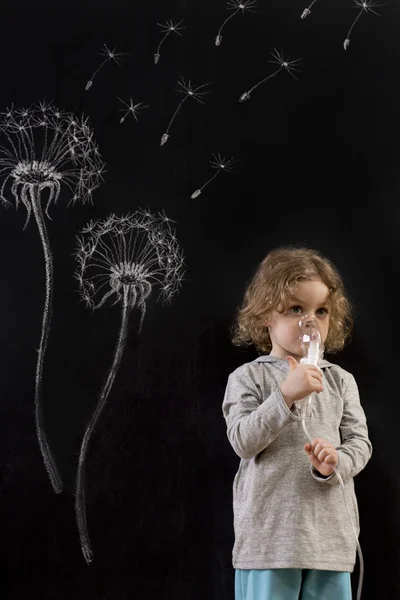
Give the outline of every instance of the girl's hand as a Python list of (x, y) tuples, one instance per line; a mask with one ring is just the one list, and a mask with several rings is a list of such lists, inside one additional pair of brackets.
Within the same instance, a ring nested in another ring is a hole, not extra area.
[(286, 380), (280, 386), (281, 391), (285, 401), (290, 409), (294, 402), (305, 398), (314, 392), (319, 393), (323, 391), (322, 378), (322, 372), (317, 366), (306, 364), (298, 364), (295, 358), (289, 355), (285, 357), (289, 364), (289, 371)]
[(309, 443), (305, 444), (304, 449), (309, 456), (310, 461), (314, 466), (322, 475), (327, 476), (331, 475), (338, 464), (338, 458), (337, 451), (331, 443), (322, 438), (316, 438), (311, 444)]

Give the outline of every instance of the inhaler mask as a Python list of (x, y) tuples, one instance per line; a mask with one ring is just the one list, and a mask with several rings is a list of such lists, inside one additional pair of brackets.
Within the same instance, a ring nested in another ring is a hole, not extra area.
[[(318, 367), (319, 363), (323, 356), (324, 350), (324, 346), (317, 322), (313, 317), (307, 314), (302, 316), (299, 322), (299, 326), (300, 332), (299, 337), (304, 357), (299, 362), (303, 364), (311, 364)], [(311, 416), (312, 403), (313, 393), (307, 397), (294, 403), (299, 412), (303, 418)]]
[(299, 337), (304, 357), (300, 362), (302, 363), (318, 365), (319, 361), (322, 359), (324, 351), (324, 346), (320, 332), (318, 328), (318, 325), (314, 318), (306, 314), (300, 319), (299, 323), (300, 333)]

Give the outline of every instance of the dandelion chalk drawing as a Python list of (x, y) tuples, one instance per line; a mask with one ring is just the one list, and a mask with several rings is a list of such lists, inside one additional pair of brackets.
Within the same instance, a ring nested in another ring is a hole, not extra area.
[(87, 528), (85, 501), (85, 458), (91, 436), (109, 395), (119, 368), (127, 338), (129, 313), (135, 308), (139, 310), (140, 320), (138, 331), (140, 334), (146, 310), (146, 301), (155, 287), (159, 287), (159, 298), (163, 303), (170, 302), (173, 296), (181, 287), (184, 274), (184, 258), (171, 225), (171, 220), (162, 213), (155, 215), (146, 210), (138, 209), (133, 213), (118, 217), (113, 214), (103, 221), (91, 221), (78, 237), (78, 245), (76, 256), (78, 265), (75, 276), (79, 283), (80, 295), (89, 308), (96, 310), (112, 300), (112, 305), (119, 304), (121, 309), (121, 323), (111, 367), (94, 413), (85, 431), (80, 451), (76, 480), (75, 506), (77, 523), (83, 556), (88, 564), (94, 559)]
[(228, 10), (234, 11), (224, 21), (219, 29), (215, 39), (215, 46), (220, 46), (222, 41), (222, 31), (224, 27), (232, 17), (236, 15), (240, 10), (244, 16), (245, 11), (255, 13), (256, 11), (252, 8), (257, 4), (257, 0), (230, 0), (227, 2)]
[(177, 85), (180, 85), (182, 89), (177, 89), (178, 93), (183, 93), (185, 96), (181, 101), (178, 106), (173, 115), (168, 125), (166, 132), (162, 136), (160, 146), (162, 146), (168, 141), (169, 137), (169, 132), (172, 124), (176, 116), (184, 102), (189, 98), (192, 98), (201, 104), (205, 104), (201, 97), (211, 92), (199, 92), (199, 90), (211, 84), (213, 82), (209, 82), (198, 87), (193, 89), (191, 84), (191, 80), (189, 79), (187, 84), (182, 77), (180, 82), (179, 80)]
[(305, 19), (311, 12), (311, 9), (313, 5), (314, 5), (317, 0), (313, 0), (309, 6), (303, 10), (302, 14), (301, 15), (301, 19)]
[[(42, 409), (43, 365), (49, 338), (52, 309), (53, 285), (53, 260), (45, 220), (50, 205), (57, 202), (63, 185), (72, 195), (71, 202), (91, 202), (93, 190), (98, 187), (104, 168), (98, 149), (93, 139), (93, 133), (83, 117), (78, 119), (74, 114), (58, 110), (50, 104), (41, 103), (37, 106), (17, 110), (11, 109), (2, 114), (0, 122), (0, 136), (5, 139), (0, 146), (0, 176), (4, 178), (0, 191), (0, 202), (7, 207), (12, 204), (8, 197), (13, 196), (16, 207), (22, 202), (27, 211), (26, 227), (33, 212), (43, 247), (45, 267), (45, 283), (46, 289), (40, 342), (37, 359), (35, 383), (35, 416), (37, 436), (45, 467), (55, 492), (62, 492), (62, 482), (44, 431)], [(49, 190), (45, 199), (45, 189)], [(43, 212), (43, 203), (47, 206)]]
[(370, 12), (378, 16), (380, 16), (373, 8), (380, 6), (383, 4), (378, 4), (372, 1), (373, 0), (368, 1), (364, 1), (354, 0), (355, 6), (351, 8), (360, 8), (359, 12), (352, 24), (349, 30), (346, 38), (343, 44), (344, 50), (347, 50), (350, 44), (350, 36), (355, 25), (361, 16), (364, 10), (366, 13)]
[(87, 82), (85, 87), (85, 91), (88, 91), (92, 87), (94, 79), (103, 66), (108, 62), (114, 61), (120, 67), (121, 61), (120, 57), (128, 53), (115, 53), (115, 46), (112, 51), (108, 48), (106, 44), (104, 44), (104, 47), (100, 53), (101, 56), (105, 56), (105, 58), (100, 65), (95, 71), (92, 76)]
[(291, 61), (289, 57), (286, 61), (283, 57), (282, 53), (280, 53), (275, 49), (271, 54), (275, 60), (269, 62), (280, 65), (279, 69), (278, 69), (268, 76), (254, 85), (251, 89), (241, 95), (238, 102), (243, 102), (249, 99), (251, 94), (256, 88), (270, 79), (279, 73), (283, 69), (287, 71), (292, 77), (298, 81), (298, 78), (292, 72), (300, 69), (297, 68), (298, 63), (303, 59), (298, 59)]
[(160, 57), (160, 52), (161, 46), (170, 33), (174, 33), (180, 36), (182, 35), (180, 32), (181, 29), (185, 29), (185, 27), (181, 27), (182, 20), (177, 23), (173, 23), (170, 19), (164, 24), (156, 23), (161, 29), (164, 35), (158, 45), (155, 53), (154, 54), (154, 64), (157, 65), (159, 61)]
[(126, 108), (124, 109), (119, 109), (119, 110), (124, 112), (123, 118), (122, 116), (120, 120), (121, 125), (125, 120), (129, 114), (133, 114), (132, 115), (137, 122), (138, 122), (138, 120), (137, 116), (140, 110), (144, 109), (149, 107), (151, 105), (143, 105), (142, 101), (134, 105), (133, 102), (132, 98), (130, 96), (129, 103), (124, 102), (121, 98), (118, 97), (118, 100), (123, 103)]
[(203, 184), (203, 186), (194, 191), (190, 198), (195, 199), (202, 193), (203, 189), (213, 181), (221, 171), (230, 172), (232, 171), (232, 165), (236, 162), (234, 158), (228, 160), (220, 156), (220, 154), (213, 154), (213, 160), (209, 161), (212, 168), (217, 170), (215, 174), (208, 180)]

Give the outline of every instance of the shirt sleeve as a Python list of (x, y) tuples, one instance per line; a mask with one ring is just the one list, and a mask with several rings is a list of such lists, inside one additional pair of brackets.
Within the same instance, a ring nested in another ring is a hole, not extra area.
[[(366, 465), (370, 459), (372, 454), (372, 445), (369, 439), (366, 417), (360, 402), (359, 392), (357, 384), (353, 375), (350, 375), (349, 380), (344, 393), (343, 413), (340, 425), (341, 443), (336, 449), (338, 454), (338, 463), (337, 470), (340, 474), (344, 483), (349, 479), (355, 477)], [(338, 484), (339, 480), (335, 472), (328, 477), (323, 477), (313, 465), (311, 465), (311, 472), (313, 477), (319, 481), (333, 485)]]
[(251, 459), (262, 451), (276, 438), (280, 431), (295, 421), (301, 420), (289, 408), (285, 402), (279, 386), (267, 397), (263, 398), (260, 387), (248, 376), (240, 370), (234, 372), (229, 376), (222, 407), (223, 413), (227, 426), (227, 435), (230, 443), (237, 455), (244, 459)]

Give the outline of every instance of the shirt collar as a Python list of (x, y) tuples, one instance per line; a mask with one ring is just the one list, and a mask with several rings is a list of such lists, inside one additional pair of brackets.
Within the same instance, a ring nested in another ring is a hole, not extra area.
[[(277, 363), (277, 366), (285, 365), (288, 366), (288, 361), (285, 359), (279, 358), (275, 356), (267, 355), (262, 355), (257, 358), (256, 358), (254, 362), (262, 362)], [(322, 358), (319, 362), (318, 366), (321, 368), (336, 366), (334, 364)]]

